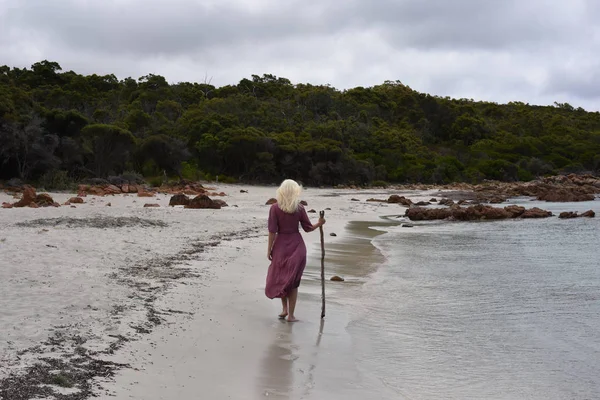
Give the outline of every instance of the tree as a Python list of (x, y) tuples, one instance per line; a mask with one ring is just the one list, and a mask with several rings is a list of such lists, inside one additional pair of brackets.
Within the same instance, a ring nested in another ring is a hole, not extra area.
[(122, 172), (135, 145), (135, 138), (129, 131), (113, 125), (97, 124), (87, 125), (81, 132), (86, 141), (88, 150), (91, 154), (91, 163), (97, 177), (106, 177), (110, 174)]

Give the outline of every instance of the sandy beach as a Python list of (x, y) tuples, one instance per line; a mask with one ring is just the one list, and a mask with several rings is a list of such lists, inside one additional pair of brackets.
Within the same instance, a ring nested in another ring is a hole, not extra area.
[[(327, 317), (320, 321), (320, 233), (304, 234), (309, 254), (297, 308), (298, 324), (277, 320), (280, 302), (267, 299), (263, 293), (266, 270), (266, 200), (274, 196), (275, 187), (218, 186), (229, 206), (218, 210), (192, 210), (168, 206), (170, 195), (159, 194), (153, 199), (142, 199), (132, 195), (90, 196), (75, 207), (0, 210), (2, 265), (0, 272), (2, 307), (0, 330), (0, 392), (8, 399), (83, 399), (95, 394), (101, 398), (136, 399), (183, 399), (203, 397), (240, 399), (281, 398), (365, 398), (375, 385), (352, 362), (353, 343), (346, 331), (348, 303), (347, 291), (365, 281), (382, 257), (370, 243), (369, 236), (378, 234), (359, 221), (379, 223), (381, 214), (403, 214), (405, 208), (396, 204), (367, 203), (366, 198), (389, 193), (385, 190), (334, 190), (309, 188), (302, 194), (309, 210), (327, 210), (325, 231), (327, 279), (338, 274), (347, 280), (341, 283), (327, 281)], [(61, 204), (74, 194), (50, 193)], [(142, 208), (148, 200), (162, 207)], [(7, 194), (2, 193), (0, 201), (15, 201)], [(319, 214), (308, 214), (314, 221)]]

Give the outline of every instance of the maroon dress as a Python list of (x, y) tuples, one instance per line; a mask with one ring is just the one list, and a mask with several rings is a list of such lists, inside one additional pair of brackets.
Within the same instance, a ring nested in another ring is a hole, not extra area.
[(302, 275), (306, 265), (306, 256), (307, 252), (305, 244), (299, 229), (299, 223), (305, 232), (313, 231), (312, 225), (302, 204), (295, 213), (289, 214), (281, 210), (277, 204), (273, 204), (270, 209), (268, 223), (269, 232), (277, 234), (272, 250), (272, 261), (269, 267), (266, 282), (265, 294), (269, 299), (287, 297), (289, 291), (299, 287)]

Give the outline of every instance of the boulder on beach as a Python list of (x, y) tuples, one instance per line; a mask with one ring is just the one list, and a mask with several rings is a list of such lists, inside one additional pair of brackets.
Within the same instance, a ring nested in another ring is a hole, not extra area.
[(191, 200), (189, 204), (185, 206), (185, 208), (194, 209), (219, 209), (222, 207), (218, 203), (214, 201), (205, 195), (199, 195)]
[(335, 275), (330, 278), (331, 281), (339, 282), (343, 282), (344, 280), (345, 279), (339, 276)]
[(301, 204), (304, 206), (308, 206), (308, 204), (305, 200), (301, 200), (300, 203)]
[(387, 202), (391, 204), (401, 204), (408, 207), (409, 206), (413, 204), (411, 200), (406, 198), (403, 196), (396, 195), (392, 195), (388, 198)]
[(36, 197), (36, 189), (28, 185), (24, 185), (23, 187), (23, 191), (21, 199), (17, 202), (12, 205), (15, 207), (26, 207), (28, 206), (35, 201)]
[(274, 198), (272, 198), (268, 200), (265, 204), (267, 205), (271, 205), (277, 203), (277, 200)]
[(589, 210), (581, 214), (581, 217), (594, 218), (595, 216), (595, 212), (593, 210)]
[(521, 216), (525, 211), (525, 207), (514, 205), (509, 205), (503, 209), (511, 214), (512, 218), (516, 218)]
[(455, 204), (456, 203), (452, 200), (447, 198), (443, 198), (437, 203), (440, 205), (451, 206)]
[(533, 208), (526, 210), (521, 216), (521, 218), (545, 218), (549, 217), (553, 215), (550, 211), (543, 210), (537, 207), (533, 207)]
[(228, 207), (228, 205), (224, 200), (218, 199), (213, 199), (212, 201), (216, 203), (222, 207)]
[(84, 202), (84, 200), (80, 197), (71, 197), (67, 202), (67, 203), (72, 204), (83, 204)]
[(13, 204), (5, 202), (2, 203), (2, 208), (6, 209), (13, 208)]
[(359, 199), (353, 198), (352, 197), (351, 201), (357, 202), (361, 201)]
[(416, 203), (414, 203), (414, 205), (419, 206), (427, 206), (431, 205), (431, 203), (426, 201), (420, 201)]
[(308, 213), (316, 213), (316, 210), (312, 209), (308, 211), (306, 212)]
[(41, 207), (58, 206), (59, 206), (48, 193), (41, 193), (36, 196), (35, 201), (36, 204)]
[(142, 207), (147, 208), (153, 208), (160, 207), (160, 205), (155, 203), (147, 203)]
[(169, 202), (169, 206), (185, 206), (189, 205), (190, 201), (189, 197), (187, 195), (183, 194), (176, 194), (171, 197), (171, 198)]
[(579, 216), (577, 212), (561, 212), (558, 217), (558, 218), (563, 219), (568, 219), (580, 217)]

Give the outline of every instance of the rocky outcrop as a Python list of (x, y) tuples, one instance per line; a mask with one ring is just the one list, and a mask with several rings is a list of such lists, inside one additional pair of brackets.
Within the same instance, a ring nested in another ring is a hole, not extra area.
[(580, 217), (579, 216), (577, 212), (561, 212), (558, 217), (558, 218), (563, 219), (568, 219)]
[(265, 204), (267, 205), (271, 205), (277, 203), (277, 200), (274, 198), (272, 198), (268, 200)]
[(190, 201), (189, 197), (187, 195), (183, 194), (174, 194), (176, 195), (172, 196), (169, 202), (169, 206), (185, 206), (189, 205)]
[(543, 210), (537, 207), (533, 207), (533, 208), (526, 210), (525, 211), (521, 216), (521, 218), (544, 218), (549, 217), (553, 215), (550, 211)]
[(550, 202), (571, 202), (592, 201), (595, 199), (595, 195), (592, 193), (588, 193), (585, 191), (578, 188), (564, 188), (559, 189), (552, 189), (548, 191), (537, 196), (538, 200)]
[(222, 207), (217, 203), (205, 195), (199, 195), (194, 197), (190, 202), (185, 208), (194, 209), (219, 209)]
[(570, 219), (574, 218), (583, 217), (591, 218), (595, 217), (595, 212), (592, 210), (588, 210), (580, 215), (576, 212), (562, 212), (559, 214), (559, 218), (564, 219)]
[(34, 202), (39, 206), (42, 207), (51, 207), (49, 206), (59, 207), (60, 205), (54, 201), (52, 197), (48, 194), (47, 193), (43, 193), (37, 195)]
[(515, 206), (510, 206), (503, 208), (499, 208), (486, 205), (478, 205), (467, 207), (462, 207), (455, 205), (449, 208), (438, 208), (430, 209), (419, 207), (413, 207), (408, 209), (405, 214), (411, 221), (432, 220), (442, 220), (446, 219), (460, 221), (491, 220), (496, 220), (514, 218), (538, 218), (549, 217), (553, 213), (537, 208), (527, 210), (523, 207)]

